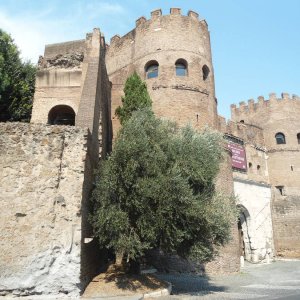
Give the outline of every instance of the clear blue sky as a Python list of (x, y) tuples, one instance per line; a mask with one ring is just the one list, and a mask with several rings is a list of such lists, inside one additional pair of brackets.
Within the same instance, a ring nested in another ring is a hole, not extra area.
[(151, 10), (162, 8), (163, 14), (169, 14), (170, 7), (181, 7), (184, 15), (190, 9), (197, 11), (201, 17), (207, 20), (211, 34), (211, 38), (216, 86), (216, 92), (219, 103), (219, 113), (229, 118), (230, 103), (235, 103), (262, 95), (267, 99), (270, 92), (300, 94), (300, 0), (183, 0), (179, 1), (135, 0), (28, 0), (0, 0), (0, 27), (10, 33), (15, 40), (22, 52), (22, 56), (35, 62), (43, 51), (45, 44), (85, 38), (85, 34), (98, 26), (105, 35), (107, 41), (115, 34), (123, 35), (134, 28), (136, 19), (143, 15), (149, 19)]

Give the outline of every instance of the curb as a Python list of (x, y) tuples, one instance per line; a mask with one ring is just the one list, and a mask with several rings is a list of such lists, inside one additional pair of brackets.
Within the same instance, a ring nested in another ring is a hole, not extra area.
[(300, 261), (300, 258), (275, 258), (275, 262), (278, 261)]
[(169, 282), (165, 282), (168, 284), (167, 288), (165, 288), (161, 290), (153, 292), (143, 294), (143, 298), (141, 299), (153, 298), (157, 298), (163, 296), (167, 296), (171, 294), (172, 288), (172, 284)]
[(118, 295), (112, 296), (108, 296), (84, 297), (80, 297), (80, 300), (92, 300), (92, 299), (96, 300), (100, 300), (104, 299), (109, 300), (120, 300), (118, 299), (127, 300), (141, 300), (151, 298), (158, 298), (162, 296), (167, 296), (171, 294), (172, 289), (172, 285), (170, 282), (164, 281), (167, 283), (167, 287), (163, 289), (156, 291), (147, 293), (140, 295), (139, 294), (133, 295), (128, 295), (124, 296)]

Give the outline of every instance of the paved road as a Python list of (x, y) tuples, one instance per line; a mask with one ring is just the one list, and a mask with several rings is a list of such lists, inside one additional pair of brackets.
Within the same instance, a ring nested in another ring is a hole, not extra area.
[(159, 277), (172, 283), (173, 287), (173, 295), (159, 298), (162, 300), (194, 300), (199, 299), (203, 300), (242, 299), (260, 299), (269, 300), (273, 299), (288, 300), (300, 300), (300, 260), (295, 261), (279, 261), (266, 265), (267, 264), (259, 265), (247, 264), (243, 270), (238, 274), (213, 276), (209, 278), (205, 278), (192, 275), (159, 275)]

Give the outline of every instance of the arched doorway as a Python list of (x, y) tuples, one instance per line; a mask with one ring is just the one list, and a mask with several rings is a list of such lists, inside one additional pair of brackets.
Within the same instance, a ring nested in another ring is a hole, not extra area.
[(54, 106), (50, 111), (48, 115), (48, 124), (53, 125), (67, 125), (74, 126), (75, 124), (75, 113), (73, 109), (69, 106), (65, 105), (56, 105), (58, 106)]
[(239, 235), (240, 247), (241, 251), (240, 255), (244, 257), (247, 261), (251, 261), (251, 244), (249, 228), (250, 228), (250, 215), (247, 209), (242, 205), (237, 205), (238, 208), (240, 213), (239, 212), (238, 225)]

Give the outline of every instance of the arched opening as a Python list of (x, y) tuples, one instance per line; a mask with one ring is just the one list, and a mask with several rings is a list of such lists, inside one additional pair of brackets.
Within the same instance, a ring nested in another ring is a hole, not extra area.
[(151, 60), (153, 61), (149, 61), (145, 66), (145, 68), (146, 78), (149, 79), (158, 77), (158, 75), (159, 65), (157, 61)]
[(206, 65), (205, 64), (202, 68), (203, 79), (205, 82), (208, 78), (210, 71), (209, 67)]
[(249, 231), (250, 225), (250, 215), (248, 211), (244, 206), (239, 204), (237, 206), (239, 210), (238, 226), (239, 234), (240, 252), (240, 256), (247, 260), (247, 261), (251, 261), (251, 243)]
[(73, 109), (69, 106), (65, 105), (56, 105), (58, 106), (54, 106), (50, 111), (48, 115), (48, 124), (53, 125), (67, 125), (74, 126), (75, 124), (75, 113)]
[(299, 134), (298, 132), (297, 137), (298, 144), (300, 144), (300, 132)]
[(187, 76), (188, 74), (188, 65), (186, 60), (182, 59), (178, 59), (175, 64), (176, 76)]
[(279, 132), (277, 133), (276, 133), (275, 137), (277, 145), (278, 144), (286, 144), (286, 142), (285, 135), (283, 133)]

